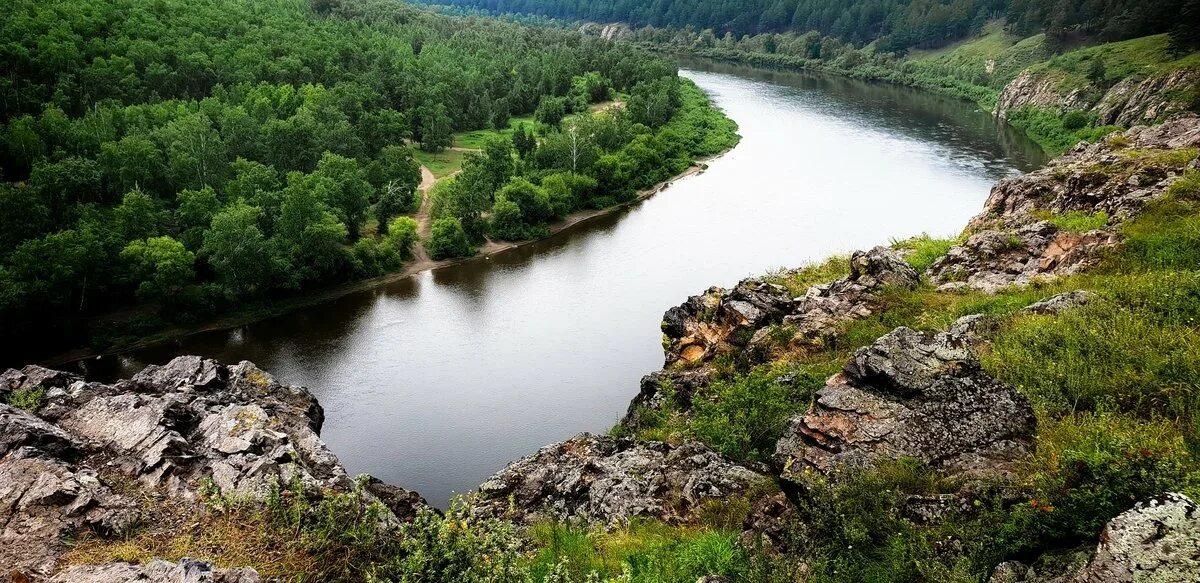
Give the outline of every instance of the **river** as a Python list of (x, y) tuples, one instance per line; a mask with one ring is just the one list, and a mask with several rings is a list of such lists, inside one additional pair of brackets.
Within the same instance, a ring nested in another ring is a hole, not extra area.
[(323, 437), (351, 473), (368, 473), (419, 492), (441, 507), (453, 493), (468, 492), (507, 462), (582, 431), (605, 432), (621, 417), (642, 375), (662, 366), (659, 324), (663, 311), (712, 285), (730, 286), (744, 277), (922, 233), (953, 235), (980, 209), (993, 181), (1044, 162), (1039, 149), (968, 104), (908, 89), (836, 79), (688, 61), (683, 74), (698, 83), (740, 125), (741, 144), (698, 175), (676, 181), (670, 188), (628, 209), (503, 254), (429, 272), (234, 330), (204, 333), (132, 353), (84, 363), (92, 376), (126, 375), (179, 354), (197, 353), (231, 363), (250, 359), (285, 383), (309, 386), (326, 409)]

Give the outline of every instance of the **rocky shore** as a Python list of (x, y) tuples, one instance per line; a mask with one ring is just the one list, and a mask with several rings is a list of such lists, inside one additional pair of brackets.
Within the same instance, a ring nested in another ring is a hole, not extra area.
[[(295, 484), (313, 498), (363, 487), (366, 502), (386, 506), (381, 528), (412, 519), (425, 504), (418, 494), (373, 480), (353, 480), (321, 440), (322, 408), (306, 389), (282, 384), (247, 361), (231, 366), (185, 355), (110, 385), (31, 365), (0, 377), (0, 422), (0, 576), (13, 581), (258, 581), (252, 568), (220, 568), (198, 561), (65, 565), (66, 539), (83, 534), (113, 538), (155, 518), (153, 501), (200, 505), (213, 493), (262, 502), (279, 483)], [(988, 318), (971, 314), (938, 333), (897, 327), (852, 354), (778, 437), (770, 465), (741, 464), (694, 440), (677, 443), (583, 434), (519, 459), (486, 481), (470, 501), (472, 514), (527, 525), (550, 519), (612, 529), (639, 517), (686, 525), (712, 506), (742, 499), (749, 507), (743, 538), (775, 543), (804, 502), (811, 477), (835, 482), (848, 472), (905, 459), (919, 460), (958, 491), (909, 499), (902, 514), (914, 524), (935, 524), (950, 509), (971, 509), (979, 489), (1016, 490), (1007, 480), (1034, 449), (1039, 423), (1023, 393), (988, 374), (980, 364)], [(919, 274), (895, 248), (879, 247), (853, 254), (846, 277), (811, 287), (797, 297), (766, 279), (746, 279), (732, 289), (712, 288), (665, 312), (665, 366), (645, 377), (616, 435), (632, 435), (650, 414), (669, 409), (687, 417), (693, 398), (720, 374), (719, 363), (767, 363), (780, 354), (803, 354), (836, 344), (846, 324), (877, 314), (889, 290), (932, 286), (932, 293), (988, 292), (1050, 280), (1091, 269), (1123, 242), (1119, 226), (1138, 216), (1186, 170), (1197, 168), (1200, 118), (1183, 116), (1154, 127), (1138, 127), (1103, 143), (1080, 146), (1045, 169), (999, 183), (959, 244)], [(1200, 581), (1200, 509), (1183, 494), (1166, 492), (1135, 504), (1108, 523), (1096, 546), (1072, 562), (1005, 562), (991, 578), (995, 582)], [(1026, 307), (1031, 313), (1056, 314), (1093, 300), (1080, 290), (1045, 298)], [(1072, 213), (1090, 217), (1088, 230), (1067, 229), (1050, 218)]]

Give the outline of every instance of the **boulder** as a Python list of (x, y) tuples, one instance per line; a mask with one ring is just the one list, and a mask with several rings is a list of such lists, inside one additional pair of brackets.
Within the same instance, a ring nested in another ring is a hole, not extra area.
[(988, 583), (1177, 583), (1200, 581), (1200, 507), (1184, 494), (1167, 493), (1137, 503), (1133, 508), (1112, 519), (1100, 534), (1098, 545), (1091, 552), (1086, 548), (1049, 551), (1031, 565), (1010, 561), (999, 564)]
[(536, 453), (512, 463), (482, 484), (472, 506), (476, 515), (507, 518), (525, 524), (547, 519), (584, 522), (610, 526), (626, 523), (637, 516), (679, 523), (692, 519), (705, 503), (744, 493), (753, 486), (767, 479), (764, 475), (730, 461), (698, 443), (670, 444), (594, 435), (585, 433), (566, 441), (544, 447)]
[(1070, 579), (1069, 583), (1119, 583), (1184, 581), (1200, 581), (1200, 507), (1184, 494), (1168, 493), (1138, 503), (1130, 510), (1119, 515), (1108, 523), (1100, 536), (1100, 542), (1090, 562), (1076, 575)]
[(1011, 230), (987, 230), (974, 234), (962, 244), (952, 248), (929, 267), (930, 279), (944, 291), (965, 288), (994, 292), (1009, 286), (1022, 286), (1080, 272), (1094, 267), (1102, 257), (1102, 252), (1120, 243), (1121, 239), (1118, 234), (1103, 230), (1097, 230), (1081, 233), (1063, 231), (1046, 221), (1039, 221)]
[(791, 309), (792, 299), (784, 287), (747, 278), (730, 291), (715, 287), (698, 296), (693, 296), (679, 306), (669, 309), (664, 315), (662, 330), (667, 339), (666, 365), (702, 363), (720, 354), (738, 350), (745, 345), (755, 330), (778, 322)]
[(903, 458), (916, 458), (949, 475), (1005, 474), (1012, 463), (1026, 455), (1031, 448), (1036, 422), (1031, 406), (1021, 394), (983, 373), (966, 339), (950, 333), (924, 333), (901, 327), (856, 352), (842, 372), (830, 378), (806, 413), (791, 418), (788, 429), (777, 444), (775, 458), (784, 480), (797, 479), (808, 469), (831, 475), (842, 469), (872, 467), (881, 462)]

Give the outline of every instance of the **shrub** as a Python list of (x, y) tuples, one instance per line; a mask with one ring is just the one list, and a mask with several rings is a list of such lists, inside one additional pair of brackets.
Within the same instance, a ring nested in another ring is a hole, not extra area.
[(694, 395), (691, 428), (695, 437), (727, 456), (741, 460), (769, 461), (777, 440), (782, 435), (790, 416), (805, 409), (816, 390), (823, 386), (825, 379), (838, 369), (838, 363), (822, 363), (782, 367), (758, 367), (749, 374), (717, 382), (704, 391)]
[(460, 221), (452, 217), (444, 217), (433, 222), (431, 229), (431, 234), (426, 246), (432, 258), (440, 260), (444, 259), (466, 257), (473, 255), (475, 251)]
[(418, 231), (419, 226), (416, 220), (409, 217), (399, 217), (394, 219), (389, 223), (388, 228), (387, 240), (399, 255), (406, 258), (411, 257), (412, 251), (412, 247), (419, 238)]

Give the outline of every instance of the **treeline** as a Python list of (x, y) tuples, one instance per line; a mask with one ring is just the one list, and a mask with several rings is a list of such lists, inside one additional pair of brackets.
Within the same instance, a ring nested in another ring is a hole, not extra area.
[(709, 29), (719, 36), (816, 31), (856, 45), (876, 42), (880, 48), (890, 51), (940, 46), (978, 32), (987, 21), (1003, 17), (1024, 35), (1044, 31), (1053, 37), (1067, 39), (1082, 37), (1111, 41), (1200, 26), (1178, 18), (1186, 5), (1196, 6), (1196, 0), (1095, 0), (1083, 3), (1077, 0), (663, 0), (656, 2), (626, 0), (420, 0), (428, 3), (481, 9), (493, 12), (535, 14), (561, 19), (627, 23), (636, 27), (644, 26)]
[(608, 82), (597, 74), (577, 78), (575, 98), (546, 97), (537, 109), (538, 137), (529, 126), (521, 125), (509, 140), (497, 135), (485, 143), (481, 153), (468, 155), (459, 174), (438, 184), (432, 194), (432, 233), (426, 249), (437, 259), (470, 256), (484, 239), (523, 240), (546, 235), (548, 224), (580, 209), (601, 209), (634, 200), (638, 192), (687, 169), (697, 157), (714, 154), (733, 146), (738, 139), (735, 124), (710, 105), (702, 91), (690, 82), (669, 76), (636, 85), (628, 99), (591, 113), (586, 106), (609, 98)]
[(511, 115), (532, 113), (547, 97), (570, 99), (578, 78), (602, 78), (608, 88), (625, 91), (675, 78), (672, 66), (634, 49), (559, 30), (444, 16), (381, 0), (167, 0), (15, 0), (0, 27), (0, 53), (6, 73), (0, 81), (0, 316), (7, 342), (22, 348), (79, 337), (89, 318), (139, 304), (159, 309), (133, 309), (131, 320), (157, 325), (157, 313), (176, 320), (201, 317), (249, 300), (267, 300), (295, 290), (397, 270), (416, 237), (416, 223), (402, 215), (416, 209), (420, 173), (409, 146), (437, 150), (450, 144), (453, 130), (507, 126)]

